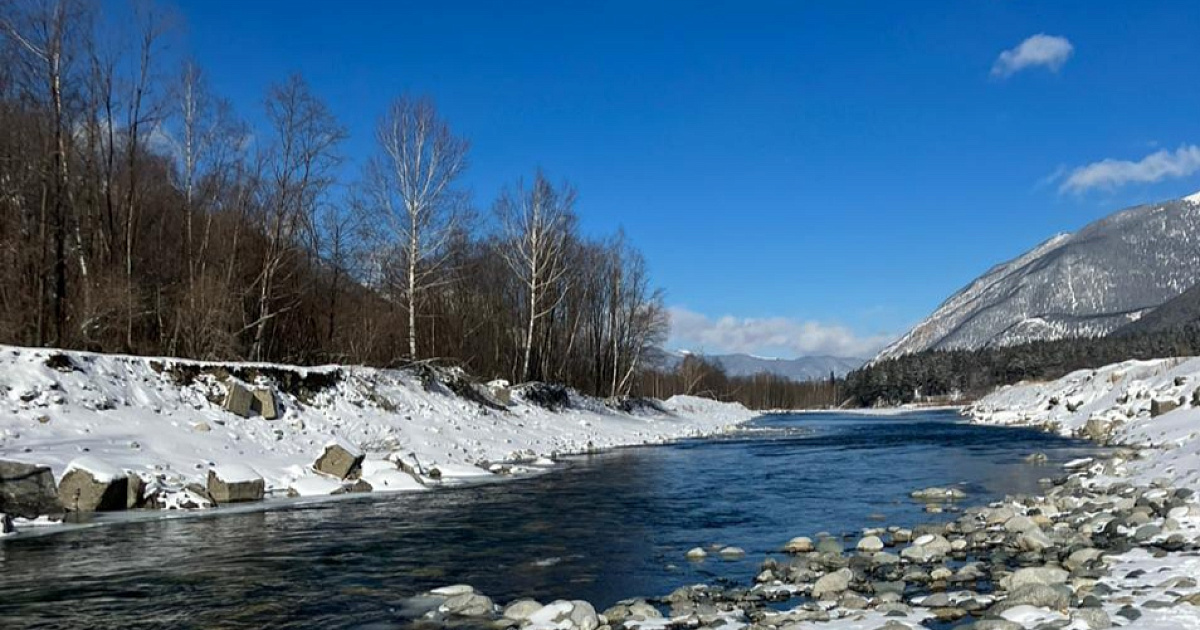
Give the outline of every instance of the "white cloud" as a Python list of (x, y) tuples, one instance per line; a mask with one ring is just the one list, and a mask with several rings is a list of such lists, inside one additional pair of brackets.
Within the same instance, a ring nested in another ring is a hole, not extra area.
[(1060, 192), (1082, 193), (1092, 189), (1105, 189), (1109, 190), (1132, 183), (1153, 183), (1169, 178), (1186, 177), (1200, 171), (1200, 145), (1185, 145), (1174, 151), (1160, 150), (1137, 161), (1106, 159), (1075, 168), (1068, 173), (1059, 188)]
[(1073, 54), (1074, 48), (1070, 41), (1064, 37), (1050, 36), (1043, 33), (1031, 36), (1012, 49), (1004, 51), (999, 55), (992, 68), (991, 75), (1005, 78), (1030, 67), (1043, 66), (1056, 73)]
[(738, 318), (727, 315), (716, 319), (681, 307), (670, 307), (671, 329), (670, 342), (672, 346), (707, 353), (740, 353), (794, 357), (810, 355), (826, 355), (867, 358), (873, 357), (881, 348), (895, 338), (889, 335), (860, 336), (844, 326), (781, 317), (763, 318)]

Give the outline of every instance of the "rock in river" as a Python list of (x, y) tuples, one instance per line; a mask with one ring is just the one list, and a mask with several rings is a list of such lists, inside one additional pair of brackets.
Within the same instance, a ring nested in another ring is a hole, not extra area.
[(808, 537), (800, 536), (792, 539), (784, 546), (783, 551), (786, 553), (807, 553), (814, 550), (814, 545), (812, 540)]

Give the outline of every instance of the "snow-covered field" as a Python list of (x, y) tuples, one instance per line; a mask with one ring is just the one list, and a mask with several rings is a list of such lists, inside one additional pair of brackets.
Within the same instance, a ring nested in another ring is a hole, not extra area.
[[(1069, 436), (1085, 437), (1118, 446), (1137, 447), (1135, 456), (1090, 464), (1091, 482), (1102, 487), (1124, 482), (1142, 486), (1176, 487), (1200, 491), (1200, 404), (1196, 397), (1200, 384), (1200, 358), (1171, 358), (1146, 361), (1130, 361), (1092, 370), (1081, 370), (1049, 383), (1026, 383), (1005, 387), (977, 402), (965, 412), (975, 421), (983, 424), (1038, 426)], [(1105, 608), (1123, 628), (1153, 630), (1200, 628), (1200, 597), (1191, 594), (1200, 575), (1200, 561), (1194, 553), (1157, 555), (1140, 548), (1109, 558), (1110, 574), (1101, 581), (1113, 591), (1105, 600)], [(1171, 534), (1181, 535), (1193, 543), (1200, 541), (1200, 508), (1194, 495), (1188, 508), (1172, 515)], [(1128, 606), (1140, 612), (1138, 619), (1126, 621), (1117, 614)], [(1167, 538), (1166, 530), (1155, 539)], [(1180, 605), (1181, 597), (1192, 605)]]
[(1178, 487), (1200, 488), (1200, 407), (1195, 404), (1194, 396), (1200, 387), (1200, 358), (1169, 358), (1146, 361), (1130, 361), (1092, 370), (1077, 371), (1053, 382), (1020, 384), (1003, 388), (977, 402), (966, 411), (974, 421), (985, 424), (1039, 426), (1070, 436), (1086, 437), (1116, 445), (1149, 448), (1139, 458), (1111, 470), (1127, 481), (1144, 484), (1163, 479)]
[[(721, 432), (756, 415), (740, 405), (679, 396), (663, 403), (667, 412), (649, 409), (627, 413), (605, 406), (602, 401), (572, 394), (568, 408), (551, 410), (524, 400), (518, 387), (506, 410), (491, 408), (458, 395), (439, 382), (427, 384), (414, 372), (356, 367), (305, 368), (254, 364), (224, 364), (0, 346), (0, 459), (50, 466), (58, 478), (71, 466), (137, 473), (153, 488), (178, 488), (188, 483), (204, 483), (208, 471), (250, 470), (265, 479), (268, 496), (328, 494), (343, 484), (314, 472), (313, 464), (328, 443), (340, 443), (367, 453), (362, 477), (378, 489), (419, 489), (413, 478), (398, 470), (397, 463), (447, 479), (493, 475), (480, 465), (516, 461), (544, 465), (557, 454), (652, 443)], [(271, 386), (281, 410), (278, 418), (242, 417), (223, 408), (228, 385)]]

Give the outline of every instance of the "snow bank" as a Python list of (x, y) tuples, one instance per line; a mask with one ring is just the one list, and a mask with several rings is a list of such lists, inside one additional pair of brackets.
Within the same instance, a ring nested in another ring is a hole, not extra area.
[(1116, 467), (1114, 471), (1136, 483), (1166, 480), (1173, 486), (1200, 488), (1200, 408), (1195, 405), (1200, 383), (1200, 358), (1170, 358), (1146, 361), (1129, 361), (1092, 370), (1077, 371), (1052, 382), (1019, 384), (1002, 388), (971, 406), (965, 413), (982, 424), (1040, 426), (1068, 436), (1083, 437), (1113, 444), (1146, 448), (1141, 458)]
[(93, 457), (87, 456), (82, 456), (71, 461), (63, 472), (64, 477), (67, 473), (77, 470), (88, 473), (96, 482), (103, 483), (109, 483), (120, 477), (124, 477), (126, 473)]
[[(426, 389), (420, 376), (408, 371), (350, 367), (296, 367), (265, 364), (225, 364), (0, 346), (0, 458), (50, 466), (60, 477), (72, 462), (96, 474), (122, 475), (129, 470), (162, 488), (204, 482), (209, 469), (217, 467), (226, 475), (231, 465), (246, 466), (265, 480), (267, 491), (281, 494), (298, 482), (304, 490), (317, 491), (310, 468), (328, 443), (338, 443), (373, 460), (417, 462), (422, 470), (439, 469), (449, 480), (490, 473), (479, 466), (486, 463), (541, 460), (563, 454), (628, 445), (647, 444), (718, 432), (757, 415), (738, 405), (680, 396), (667, 402), (668, 413), (624, 413), (605, 406), (601, 401), (572, 394), (570, 407), (555, 412), (517, 399), (503, 411), (486, 407), (441, 388)], [(280, 408), (280, 418), (242, 417), (223, 408), (229, 382), (273, 389)], [(365, 471), (364, 479), (381, 490), (419, 489), (417, 482), (390, 462)]]
[(212, 467), (212, 470), (221, 481), (228, 483), (244, 483), (256, 481), (263, 478), (255, 469), (248, 465), (233, 463), (228, 463)]

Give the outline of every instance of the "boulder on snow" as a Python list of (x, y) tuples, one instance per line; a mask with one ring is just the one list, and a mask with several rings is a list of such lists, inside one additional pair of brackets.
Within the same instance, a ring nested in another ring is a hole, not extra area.
[(14, 527), (10, 516), (4, 513), (0, 512), (0, 536), (16, 532)]
[(64, 510), (58, 495), (55, 480), (49, 467), (0, 460), (0, 512), (22, 518), (32, 519), (42, 516), (61, 517)]
[(250, 389), (236, 382), (227, 382), (227, 393), (223, 407), (228, 411), (246, 419), (257, 414), (268, 420), (273, 420), (279, 417), (277, 402), (273, 390), (266, 388), (258, 388)]
[(223, 407), (229, 412), (244, 418), (248, 418), (252, 415), (255, 398), (250, 390), (238, 383), (230, 382), (227, 385), (227, 392)]
[(126, 509), (132, 509), (145, 506), (144, 496), (146, 484), (141, 477), (135, 474), (127, 474), (127, 492)]
[(499, 379), (487, 383), (486, 386), (492, 398), (504, 405), (510, 405), (512, 401), (512, 393), (510, 384), (507, 380)]
[(1170, 412), (1180, 407), (1181, 403), (1177, 400), (1173, 399), (1153, 399), (1151, 402), (1150, 412), (1152, 417), (1156, 417)]
[(346, 479), (359, 473), (365, 454), (353, 446), (339, 442), (334, 442), (327, 445), (321, 456), (314, 463), (313, 468), (318, 472), (341, 479)]
[(241, 465), (229, 465), (210, 469), (207, 478), (207, 493), (218, 505), (242, 502), (260, 501), (264, 498), (265, 490), (265, 482), (261, 476), (250, 467)]
[(279, 417), (278, 407), (274, 391), (268, 388), (256, 388), (251, 392), (253, 397), (251, 405), (251, 410), (267, 420), (273, 420)]
[(130, 476), (124, 472), (92, 458), (84, 457), (75, 460), (69, 464), (58, 486), (58, 496), (66, 510), (78, 512), (113, 511), (128, 509), (130, 495)]

